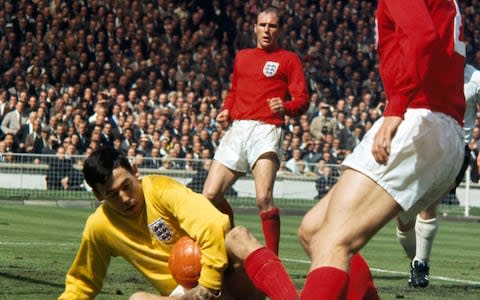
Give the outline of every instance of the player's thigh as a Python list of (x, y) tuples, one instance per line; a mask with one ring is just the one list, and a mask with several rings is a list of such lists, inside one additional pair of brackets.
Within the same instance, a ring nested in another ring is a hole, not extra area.
[(236, 299), (263, 299), (260, 294), (255, 288), (249, 279), (245, 271), (243, 264), (246, 257), (255, 251), (263, 247), (264, 247), (253, 235), (248, 229), (242, 226), (235, 226), (226, 236), (225, 243), (229, 259), (229, 264), (224, 274), (224, 285), (228, 293)]
[(252, 174), (254, 176), (255, 180), (256, 189), (259, 190), (272, 189), (275, 180), (278, 167), (278, 162), (277, 155), (273, 152), (269, 152), (263, 154), (258, 158), (253, 167)]
[(359, 250), (370, 240), (373, 235), (400, 212), (401, 208), (385, 190), (364, 174), (350, 169), (347, 169), (340, 178), (335, 188), (331, 193), (324, 218), (322, 223), (312, 239), (312, 261), (318, 259), (314, 263), (323, 264), (325, 260), (329, 260), (338, 253), (345, 256), (351, 255)]
[(137, 292), (130, 296), (129, 300), (172, 300), (179, 299), (181, 298), (174, 297), (160, 296), (145, 292)]
[(219, 162), (214, 160), (211, 166), (206, 180), (204, 185), (203, 192), (202, 192), (208, 199), (217, 201), (222, 199), (216, 199), (219, 197), (223, 197), (225, 193), (237, 179), (239, 177), (243, 174), (229, 169)]
[(255, 186), (257, 201), (264, 201), (268, 200), (272, 198), (274, 184), (279, 164), (276, 153), (272, 152), (268, 152), (260, 156), (255, 163), (252, 173), (255, 181)]
[(303, 218), (298, 231), (298, 236), (303, 246), (308, 248), (313, 235), (320, 230), (324, 220), (330, 198), (332, 193), (335, 188), (335, 185), (320, 201), (307, 212)]
[(401, 219), (400, 216), (397, 216), (396, 219), (397, 227), (400, 231), (405, 232), (406, 232), (412, 229), (415, 225), (416, 218), (410, 219), (412, 220), (406, 221)]

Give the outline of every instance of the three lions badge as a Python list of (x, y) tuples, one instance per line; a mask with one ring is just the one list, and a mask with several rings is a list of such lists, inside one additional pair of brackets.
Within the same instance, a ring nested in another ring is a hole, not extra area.
[(279, 67), (279, 62), (267, 61), (264, 66), (263, 69), (263, 74), (267, 77), (273, 77), (276, 73)]
[(173, 233), (172, 229), (168, 226), (164, 220), (160, 219), (159, 219), (154, 222), (148, 225), (151, 231), (154, 235), (159, 241), (167, 243), (172, 241), (173, 237)]

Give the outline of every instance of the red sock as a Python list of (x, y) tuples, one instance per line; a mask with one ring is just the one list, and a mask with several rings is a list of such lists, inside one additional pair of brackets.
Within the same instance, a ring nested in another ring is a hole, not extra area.
[(223, 213), (228, 215), (230, 220), (231, 228), (235, 227), (234, 226), (234, 221), (233, 210), (229, 202), (224, 198), (223, 198), (218, 207), (219, 210)]
[(260, 213), (261, 223), (262, 221), (262, 227), (265, 239), (265, 243), (267, 247), (273, 251), (277, 256), (278, 254), (280, 235), (280, 216), (279, 209), (275, 207), (271, 210)]
[(253, 252), (245, 258), (244, 265), (247, 275), (258, 290), (262, 292), (272, 300), (293, 300), (298, 299), (297, 289), (280, 260), (271, 250), (265, 247), (262, 247)]
[(347, 298), (349, 300), (359, 299), (364, 300), (378, 300), (380, 299), (377, 292), (369, 267), (365, 259), (358, 253), (352, 257), (350, 266), (350, 270), (349, 275), (350, 279)]
[(345, 271), (332, 267), (320, 267), (310, 272), (307, 276), (300, 298), (302, 300), (314, 300), (318, 299), (339, 300), (345, 300), (347, 295), (349, 276)]

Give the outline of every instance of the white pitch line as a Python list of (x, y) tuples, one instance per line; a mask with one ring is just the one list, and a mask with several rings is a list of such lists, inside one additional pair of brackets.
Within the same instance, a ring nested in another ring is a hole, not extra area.
[[(442, 276), (428, 276), (432, 279), (465, 284), (474, 285), (480, 285), (480, 281), (475, 281), (459, 279)], [(381, 273), (387, 273), (391, 274), (404, 275), (408, 276), (410, 274), (407, 272), (402, 272), (390, 270), (381, 269), (377, 268), (370, 268), (371, 271)], [(282, 261), (285, 261), (299, 263), (310, 264), (310, 261), (305, 260), (291, 259), (282, 259)]]
[[(0, 245), (24, 246), (79, 246), (75, 243), (59, 243), (37, 242), (4, 242), (0, 241)], [(480, 281), (475, 281), (458, 279), (441, 276), (430, 276), (430, 278), (444, 281), (453, 282), (472, 285), (480, 285)], [(408, 276), (409, 272), (403, 272), (374, 268), (369, 269), (374, 272), (394, 274), (400, 275), (404, 275)], [(305, 260), (291, 259), (281, 259), (284, 261), (293, 262), (297, 263), (310, 264), (310, 261)]]

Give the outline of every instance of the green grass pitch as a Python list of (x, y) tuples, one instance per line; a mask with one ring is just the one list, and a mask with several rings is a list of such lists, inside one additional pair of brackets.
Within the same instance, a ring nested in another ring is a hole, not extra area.
[[(0, 205), (0, 299), (24, 300), (56, 299), (63, 290), (65, 274), (75, 254), (86, 217), (93, 211), (91, 209), (46, 207), (15, 205)], [(408, 261), (396, 239), (393, 223), (389, 224), (361, 251), (369, 262), (381, 299), (452, 299), (459, 298), (463, 300), (480, 299), (480, 240), (478, 236), (480, 229), (480, 223), (442, 220), (433, 250), (431, 264), (431, 285), (424, 289), (410, 289), (406, 287), (408, 275)], [(96, 299), (128, 299), (129, 295), (138, 290), (153, 291), (144, 278), (134, 269), (119, 257), (112, 261), (102, 292)], [(283, 215), (282, 220), (282, 237), (280, 247), (280, 256), (299, 289), (302, 287), (308, 267), (308, 260), (296, 239), (296, 232), (302, 216), (291, 216)], [(236, 213), (236, 222), (251, 229), (256, 236), (262, 238), (257, 214)]]

